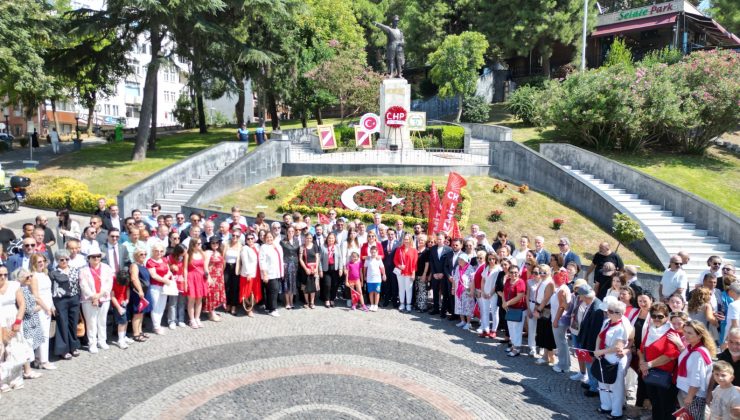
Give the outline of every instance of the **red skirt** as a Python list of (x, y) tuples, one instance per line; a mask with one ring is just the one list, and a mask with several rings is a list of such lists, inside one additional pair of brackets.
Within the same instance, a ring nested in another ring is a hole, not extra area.
[(258, 277), (248, 278), (240, 275), (240, 283), (239, 298), (240, 302), (254, 294), (254, 302), (258, 302), (262, 299), (261, 290), (260, 278)]

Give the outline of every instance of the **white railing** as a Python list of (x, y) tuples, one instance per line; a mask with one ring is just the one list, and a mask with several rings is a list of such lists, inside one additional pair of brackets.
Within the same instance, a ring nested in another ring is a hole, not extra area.
[(461, 149), (420, 149), (391, 151), (387, 150), (337, 151), (325, 153), (319, 153), (311, 151), (291, 149), (289, 153), (289, 161), (293, 163), (317, 163), (392, 164), (433, 165), (445, 166), (450, 165), (488, 165), (488, 147), (479, 149), (471, 150), (467, 153)]

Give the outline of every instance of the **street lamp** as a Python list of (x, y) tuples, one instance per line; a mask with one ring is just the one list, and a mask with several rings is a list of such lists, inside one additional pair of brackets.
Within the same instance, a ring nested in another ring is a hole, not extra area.
[(5, 120), (5, 131), (8, 135), (10, 133), (9, 130), (9, 114), (5, 114), (4, 116)]
[(581, 63), (580, 68), (581, 71), (584, 71), (586, 67), (586, 54), (587, 32), (588, 6), (588, 0), (584, 0), (583, 18), (582, 39)]
[(75, 115), (76, 127), (76, 140), (78, 141), (80, 140), (79, 123), (79, 118), (81, 118), (77, 115)]

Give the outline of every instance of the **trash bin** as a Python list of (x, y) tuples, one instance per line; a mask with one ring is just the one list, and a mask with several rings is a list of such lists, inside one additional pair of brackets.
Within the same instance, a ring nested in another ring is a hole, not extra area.
[(264, 128), (260, 126), (256, 128), (255, 133), (256, 144), (259, 145), (263, 144), (265, 141), (265, 132)]
[(73, 150), (76, 151), (81, 150), (82, 140), (73, 139)]
[(122, 142), (123, 140), (123, 125), (119, 123), (115, 126), (115, 131), (114, 140), (117, 142)]

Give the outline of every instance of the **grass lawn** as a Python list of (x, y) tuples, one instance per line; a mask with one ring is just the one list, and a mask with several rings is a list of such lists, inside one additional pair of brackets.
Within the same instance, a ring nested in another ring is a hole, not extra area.
[[(162, 135), (157, 142), (157, 150), (147, 152), (147, 158), (141, 162), (132, 162), (130, 159), (133, 147), (133, 142), (111, 143), (85, 148), (79, 151), (63, 155), (53, 160), (36, 171), (27, 172), (31, 177), (64, 176), (75, 178), (88, 185), (90, 192), (113, 198), (124, 188), (145, 178), (158, 171), (192, 155), (203, 149), (222, 141), (235, 139), (235, 128), (210, 128), (209, 133), (202, 135), (195, 129), (171, 135)], [(281, 129), (301, 128), (300, 120), (282, 121)], [(331, 124), (336, 123), (340, 119), (325, 119), (324, 123)], [(316, 121), (309, 121), (309, 126), (316, 126)], [(250, 126), (251, 133), (256, 124)]]
[[(584, 263), (588, 262), (602, 240), (607, 240), (612, 243), (612, 248), (616, 247), (616, 241), (605, 231), (577, 212), (541, 194), (532, 191), (522, 195), (515, 190), (517, 186), (509, 184), (509, 190), (501, 194), (491, 193), (492, 186), (499, 181), (485, 176), (467, 177), (472, 203), (470, 223), (479, 225), (490, 237), (500, 230), (507, 231), (514, 242), (518, 244), (518, 237), (522, 234), (527, 234), (531, 239), (539, 234), (545, 237), (548, 249), (555, 250), (558, 236), (568, 236), (574, 244), (575, 251), (585, 258)], [(269, 218), (279, 219), (280, 215), (276, 208), (294, 187), (301, 177), (285, 177), (274, 179), (239, 191), (220, 198), (211, 204), (227, 209), (234, 205), (240, 206), (243, 212), (248, 215), (254, 215), (259, 211), (264, 211)], [(637, 254), (621, 246), (619, 252), (627, 264), (639, 265), (643, 271), (656, 272), (656, 268), (651, 266)], [(433, 178), (438, 185), (446, 185), (446, 177), (423, 178), (413, 177), (382, 177), (383, 181), (396, 182), (430, 182)], [(487, 216), (493, 209), (503, 209), (505, 220), (494, 223), (487, 220)], [(559, 232), (550, 228), (553, 218), (564, 218), (566, 222)], [(519, 197), (519, 202), (515, 208), (508, 207), (503, 203), (511, 196)], [(268, 200), (266, 197), (270, 188), (275, 188), (279, 194), (277, 200)], [(377, 179), (378, 177), (362, 178), (342, 177), (342, 179), (359, 181)]]
[[(715, 147), (710, 147), (705, 156), (701, 156), (655, 151), (641, 154), (627, 153), (601, 153), (606, 156), (699, 196), (735, 214), (740, 216), (740, 202), (737, 198), (740, 193), (740, 157), (734, 153)], [(506, 104), (493, 104), (490, 116), (490, 124), (502, 125), (512, 128), (514, 141), (520, 142), (535, 150), (539, 150), (539, 143), (560, 141), (552, 128), (540, 130), (518, 120), (506, 110)]]

